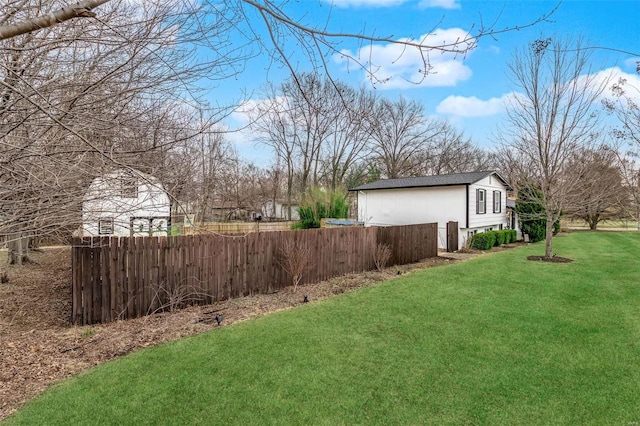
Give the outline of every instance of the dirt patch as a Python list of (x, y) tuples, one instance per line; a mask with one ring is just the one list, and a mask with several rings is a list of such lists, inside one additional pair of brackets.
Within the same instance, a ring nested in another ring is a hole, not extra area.
[(338, 277), (321, 283), (299, 286), (296, 292), (286, 289), (276, 293), (229, 300), (212, 305), (190, 307), (179, 311), (159, 314), (137, 319), (84, 327), (70, 325), (70, 255), (68, 247), (60, 248), (48, 248), (32, 254), (33, 264), (6, 267), (9, 282), (0, 285), (0, 395), (0, 420), (8, 416), (26, 402), (54, 383), (96, 365), (136, 350), (209, 330), (218, 327), (215, 315), (222, 315), (222, 326), (302, 304), (305, 294), (311, 303), (338, 294), (347, 292), (429, 267), (452, 263), (472, 257), (473, 253), (455, 258), (436, 257), (412, 264), (392, 267), (380, 272), (375, 271)]
[(574, 261), (572, 259), (556, 256), (554, 256), (550, 258), (548, 258), (544, 256), (529, 256), (528, 255), (527, 260), (534, 261), (539, 261), (555, 263), (570, 263)]

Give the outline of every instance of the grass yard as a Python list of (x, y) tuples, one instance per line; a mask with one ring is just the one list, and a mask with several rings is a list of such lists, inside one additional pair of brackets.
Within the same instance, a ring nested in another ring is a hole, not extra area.
[(527, 261), (525, 256), (543, 254), (543, 243), (483, 256), (466, 262), (426, 270), (365, 289), (132, 354), (57, 385), (9, 418), (6, 424), (245, 424), (608, 424), (625, 426), (640, 423), (640, 233), (578, 233), (556, 237), (553, 250), (574, 263), (554, 264)]

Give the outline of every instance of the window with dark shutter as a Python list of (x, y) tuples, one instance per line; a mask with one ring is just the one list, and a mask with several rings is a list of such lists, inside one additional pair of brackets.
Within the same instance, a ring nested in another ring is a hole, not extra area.
[(479, 214), (485, 214), (486, 212), (486, 191), (483, 189), (477, 189), (476, 192), (476, 213)]
[(500, 213), (501, 211), (501, 192), (499, 191), (493, 191), (493, 212), (496, 213)]

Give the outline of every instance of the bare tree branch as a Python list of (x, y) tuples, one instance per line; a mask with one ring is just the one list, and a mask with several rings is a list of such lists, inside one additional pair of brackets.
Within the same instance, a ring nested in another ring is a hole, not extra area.
[(61, 23), (71, 19), (82, 17), (94, 17), (97, 15), (91, 10), (111, 0), (84, 0), (70, 6), (66, 6), (42, 16), (37, 17), (13, 24), (0, 26), (0, 40), (4, 40), (41, 29), (50, 27)]

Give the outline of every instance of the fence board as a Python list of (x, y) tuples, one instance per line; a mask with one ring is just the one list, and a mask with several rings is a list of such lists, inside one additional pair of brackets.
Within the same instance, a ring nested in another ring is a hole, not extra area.
[(374, 269), (373, 251), (376, 244), (388, 244), (393, 252), (389, 264), (411, 263), (428, 257), (437, 256), (437, 223), (379, 228), (356, 227), (290, 231), (258, 232), (240, 236), (207, 235), (160, 237), (74, 238), (72, 253), (72, 322), (86, 324), (138, 317), (168, 307), (172, 296), (188, 294), (200, 303), (210, 303), (250, 294), (272, 292), (289, 285), (291, 280), (280, 264), (283, 244), (290, 239), (311, 248), (314, 253), (301, 283), (319, 282), (338, 275)]
[(92, 265), (92, 273), (91, 275), (92, 279), (91, 283), (92, 291), (92, 307), (91, 316), (93, 322), (100, 322), (101, 312), (100, 300), (101, 298), (100, 273), (101, 266), (100, 263), (100, 255), (99, 238), (92, 239), (92, 251), (91, 255)]
[(82, 304), (80, 299), (82, 295), (82, 277), (77, 275), (82, 272), (82, 268), (77, 262), (81, 261), (80, 254), (80, 248), (74, 244), (72, 247), (72, 279), (71, 288), (72, 302), (71, 323), (80, 323), (82, 318), (77, 316), (82, 313)]

